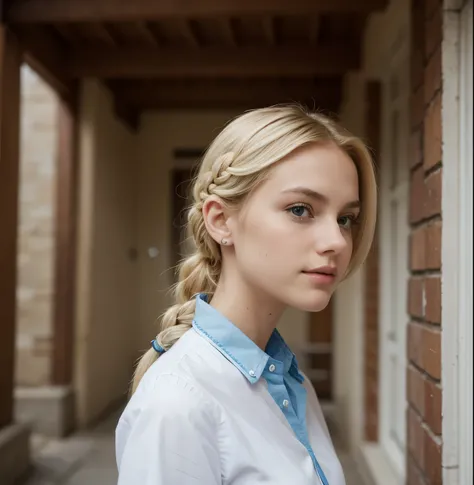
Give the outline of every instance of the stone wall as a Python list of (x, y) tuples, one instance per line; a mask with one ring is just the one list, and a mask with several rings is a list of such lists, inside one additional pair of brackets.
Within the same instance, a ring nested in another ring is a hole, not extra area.
[(21, 114), (19, 222), (17, 302), (18, 321), (16, 351), (16, 384), (20, 386), (39, 386), (49, 384), (51, 363), (53, 268), (54, 242), (54, 214), (56, 146), (56, 127), (57, 101), (54, 93), (29, 67), (23, 66), (21, 76), (22, 87), (21, 96)]

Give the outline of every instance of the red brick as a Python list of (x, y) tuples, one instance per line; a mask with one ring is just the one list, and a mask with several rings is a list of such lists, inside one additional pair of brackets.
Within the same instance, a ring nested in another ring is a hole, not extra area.
[(424, 471), (430, 485), (442, 485), (442, 458), (441, 447), (436, 438), (433, 437), (429, 431), (425, 429), (424, 431), (423, 444), (424, 449), (423, 454), (425, 461)]
[(425, 462), (424, 455), (425, 450), (424, 441), (424, 432), (420, 418), (413, 409), (414, 408), (408, 407), (407, 426), (407, 438), (408, 448), (418, 467), (423, 471)]
[(420, 129), (415, 131), (411, 134), (410, 143), (410, 149), (409, 168), (414, 169), (423, 162), (423, 156), (422, 135), (423, 131)]
[(424, 261), (425, 263), (425, 269), (439, 270), (441, 267), (441, 249), (442, 227), (441, 223), (442, 222), (438, 221), (429, 225), (425, 229), (425, 243), (426, 257)]
[(424, 279), (420, 278), (413, 277), (409, 279), (408, 288), (408, 313), (412, 316), (422, 318), (423, 316), (423, 291), (424, 289), (423, 280)]
[(422, 363), (421, 367), (433, 378), (439, 380), (441, 379), (441, 334), (439, 330), (433, 330), (423, 327), (421, 330), (421, 341)]
[(413, 45), (413, 51), (411, 57), (411, 86), (414, 91), (421, 87), (424, 81), (425, 70), (424, 59), (424, 50), (422, 45)]
[(420, 221), (425, 218), (426, 191), (423, 166), (412, 172), (410, 190), (410, 207), (409, 218), (411, 225)]
[(416, 368), (408, 365), (407, 370), (407, 398), (408, 402), (412, 405), (421, 416), (424, 416), (425, 412), (425, 387), (424, 378), (420, 371)]
[(425, 302), (425, 319), (429, 322), (437, 324), (441, 324), (441, 277), (428, 277), (424, 280)]
[(439, 46), (431, 57), (424, 71), (424, 94), (425, 104), (428, 105), (432, 100), (435, 94), (441, 89), (442, 79), (442, 71), (441, 64), (442, 54), (441, 46)]
[(415, 230), (411, 233), (410, 240), (410, 267), (412, 271), (426, 270), (426, 231), (424, 227)]
[(425, 211), (424, 213), (425, 217), (430, 217), (441, 214), (442, 207), (442, 203), (441, 199), (442, 195), (442, 170), (437, 170), (436, 172), (430, 175), (426, 178), (425, 185), (426, 190), (425, 193), (424, 205)]
[(365, 398), (364, 397), (365, 405), (365, 427), (366, 439), (370, 441), (376, 441), (378, 437), (378, 384), (373, 381), (366, 387)]
[(424, 379), (424, 418), (427, 424), (436, 435), (441, 435), (442, 431), (442, 391), (438, 385), (428, 379)]
[(434, 9), (431, 15), (429, 15), (425, 22), (425, 59), (429, 59), (436, 48), (441, 45), (442, 37), (442, 7), (440, 2), (437, 8)]
[(407, 476), (406, 485), (427, 485), (423, 478), (421, 473), (416, 463), (411, 455), (407, 454)]
[(419, 126), (420, 126), (424, 119), (425, 115), (424, 89), (422, 84), (412, 95), (410, 103), (411, 109), (411, 125), (414, 130)]
[(414, 322), (409, 322), (407, 330), (407, 353), (408, 359), (419, 367), (422, 367), (422, 327)]
[(426, 171), (442, 161), (442, 135), (441, 112), (441, 92), (438, 92), (427, 110), (424, 125), (424, 166)]

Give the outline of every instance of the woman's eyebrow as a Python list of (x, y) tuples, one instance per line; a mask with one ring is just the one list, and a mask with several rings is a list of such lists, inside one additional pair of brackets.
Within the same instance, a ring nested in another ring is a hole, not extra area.
[[(295, 187), (288, 189), (284, 190), (283, 193), (290, 193), (301, 194), (316, 200), (328, 204), (328, 198), (324, 195), (311, 189), (307, 187), (301, 186), (297, 186), (299, 187)], [(360, 208), (361, 204), (359, 200), (356, 200), (349, 202), (344, 206), (346, 209), (353, 208)]]

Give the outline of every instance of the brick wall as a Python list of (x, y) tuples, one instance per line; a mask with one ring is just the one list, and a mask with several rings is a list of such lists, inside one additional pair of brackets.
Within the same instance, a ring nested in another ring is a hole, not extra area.
[(16, 351), (16, 385), (33, 386), (49, 384), (51, 369), (52, 317), (52, 301), (54, 270), (53, 264), (54, 236), (54, 211), (57, 103), (54, 93), (32, 70), (26, 66), (22, 68), (21, 117), (19, 229), (18, 260), (17, 310), (18, 320)]
[(412, 77), (411, 150), (410, 163), (411, 171), (410, 222), (411, 227), (410, 248), (410, 277), (408, 291), (408, 310), (410, 317), (407, 335), (408, 364), (407, 369), (407, 485), (436, 485), (442, 483), (441, 459), (441, 292), (441, 179), (443, 170), (441, 156), (441, 57), (442, 21), (442, 3), (437, 0), (412, 0)]

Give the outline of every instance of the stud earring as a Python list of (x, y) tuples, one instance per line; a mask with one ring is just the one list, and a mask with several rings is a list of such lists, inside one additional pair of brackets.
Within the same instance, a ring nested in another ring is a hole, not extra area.
[(223, 245), (227, 245), (228, 243), (228, 242), (224, 237), (221, 241), (222, 246)]

